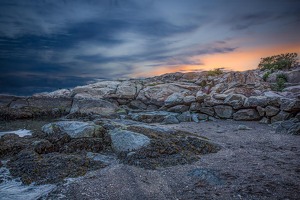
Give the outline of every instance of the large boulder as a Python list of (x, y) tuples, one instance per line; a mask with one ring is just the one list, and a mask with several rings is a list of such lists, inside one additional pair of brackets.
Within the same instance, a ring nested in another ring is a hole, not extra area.
[(117, 105), (108, 101), (101, 99), (82, 98), (76, 97), (78, 98), (74, 98), (70, 114), (87, 115), (96, 114), (104, 116), (111, 116), (116, 113), (117, 109), (118, 109)]
[(233, 114), (233, 119), (239, 121), (244, 121), (259, 120), (261, 118), (258, 112), (254, 109), (242, 109)]
[(76, 121), (58, 121), (60, 122), (55, 122), (47, 124), (42, 127), (42, 131), (47, 134), (50, 135), (60, 133), (64, 134), (64, 133), (68, 134), (71, 138), (75, 138), (92, 137), (101, 137), (103, 136), (101, 131), (102, 131), (101, 127), (96, 125), (92, 123)]
[(276, 131), (275, 131), (276, 133), (287, 134), (296, 135), (300, 135), (300, 121), (297, 119), (291, 119), (289, 120), (283, 121), (278, 123), (277, 128), (276, 126)]
[(147, 104), (153, 104), (159, 106), (163, 106), (166, 100), (171, 94), (176, 93), (188, 93), (191, 91), (187, 89), (180, 85), (169, 83), (166, 84), (148, 85), (140, 91), (137, 97), (137, 100), (141, 100), (143, 102)]
[(284, 111), (280, 111), (279, 113), (271, 118), (271, 123), (277, 122), (279, 121), (283, 121), (289, 119), (291, 117), (291, 113), (286, 112)]
[(285, 98), (281, 100), (281, 110), (291, 112), (299, 112), (300, 110), (300, 100), (298, 99), (291, 99)]
[(133, 82), (129, 81), (124, 81), (120, 83), (117, 88), (116, 93), (117, 98), (124, 99), (134, 99), (137, 93), (138, 93), (142, 86)]
[(255, 107), (259, 106), (263, 107), (267, 106), (269, 101), (268, 102), (268, 97), (264, 96), (251, 96), (245, 101), (244, 106), (245, 107)]
[(232, 107), (231, 106), (221, 105), (216, 105), (218, 106), (214, 106), (214, 110), (217, 116), (223, 119), (228, 119), (232, 117), (233, 111)]
[(117, 152), (125, 152), (137, 150), (150, 144), (150, 139), (146, 136), (142, 134), (130, 131), (124, 130), (115, 129), (111, 131), (110, 130), (109, 135), (110, 135), (112, 144), (112, 148)]
[(192, 115), (189, 111), (185, 111), (187, 112), (184, 112), (181, 114), (177, 116), (177, 119), (181, 122), (191, 122), (192, 120)]
[(247, 98), (246, 96), (239, 94), (231, 94), (229, 95), (225, 98), (224, 103), (227, 104), (231, 105), (234, 109), (238, 109), (243, 107), (244, 103)]
[(271, 117), (276, 115), (280, 110), (279, 108), (272, 106), (268, 106), (265, 108), (265, 112), (266, 116)]
[(200, 112), (206, 114), (210, 116), (214, 116), (215, 112), (213, 107), (201, 107), (199, 110)]
[(207, 94), (203, 93), (205, 92), (199, 91), (196, 93), (196, 98), (197, 102), (201, 102), (200, 103), (204, 101), (204, 100), (207, 96)]
[(116, 97), (116, 93), (117, 89), (121, 82), (119, 81), (101, 81), (99, 82), (83, 86), (79, 86), (74, 88), (72, 91), (71, 95), (74, 96), (78, 95), (79, 94), (84, 96), (85, 95), (90, 96), (90, 97), (99, 99), (104, 98)]
[(185, 103), (184, 102), (184, 95), (181, 93), (174, 93), (169, 96), (168, 97), (165, 101), (165, 103), (164, 101), (165, 106), (169, 107), (181, 104)]

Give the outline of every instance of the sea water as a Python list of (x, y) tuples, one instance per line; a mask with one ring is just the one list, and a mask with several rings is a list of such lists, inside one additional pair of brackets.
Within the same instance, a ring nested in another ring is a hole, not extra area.
[(21, 179), (16, 179), (12, 177), (11, 176), (8, 169), (5, 167), (1, 167), (0, 170), (0, 199), (3, 200), (34, 200), (46, 195), (47, 194), (53, 190), (57, 186), (49, 184), (45, 185), (39, 185), (37, 186), (33, 184), (27, 185), (21, 184), (23, 183), (19, 180)]
[[(32, 184), (28, 185), (24, 185), (20, 180), (12, 177), (9, 171), (5, 166), (6, 165), (6, 161), (1, 161), (3, 165), (0, 169), (0, 199), (3, 200), (34, 200), (39, 198), (47, 194), (53, 190), (53, 189), (57, 186), (48, 184), (46, 185), (36, 185)], [(0, 136), (7, 134), (12, 133), (19, 135), (21, 137), (22, 137), (33, 134), (30, 130), (23, 129), (19, 129), (21, 130), (12, 131), (0, 132)]]

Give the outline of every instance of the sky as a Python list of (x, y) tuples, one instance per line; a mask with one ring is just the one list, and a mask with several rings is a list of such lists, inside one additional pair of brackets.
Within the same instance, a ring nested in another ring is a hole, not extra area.
[(21, 0), (0, 0), (0, 93), (4, 93), (20, 95), (30, 95), (38, 92), (51, 91), (61, 88), (68, 88), (85, 84), (97, 79), (114, 79), (124, 77), (145, 77), (178, 71), (184, 72), (220, 68), (242, 71), (256, 68), (261, 57), (269, 56), (282, 53), (295, 52), (300, 54), (300, 0), (167, 0)]

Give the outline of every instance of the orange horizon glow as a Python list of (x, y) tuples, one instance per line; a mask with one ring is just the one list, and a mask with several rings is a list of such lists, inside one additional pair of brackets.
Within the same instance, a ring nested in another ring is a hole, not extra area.
[(206, 55), (196, 56), (192, 58), (193, 61), (204, 63), (203, 65), (190, 65), (168, 66), (162, 66), (157, 68), (157, 69), (135, 73), (133, 77), (144, 77), (155, 76), (164, 74), (169, 73), (180, 72), (203, 71), (210, 70), (218, 68), (224, 68), (225, 70), (240, 71), (244, 71), (249, 70), (256, 69), (260, 61), (260, 58), (275, 55), (286, 53), (290, 53), (294, 52), (299, 54), (297, 55), (300, 56), (300, 42), (299, 44), (279, 45), (270, 46), (261, 48), (249, 48), (239, 49), (235, 51), (227, 53), (223, 53)]

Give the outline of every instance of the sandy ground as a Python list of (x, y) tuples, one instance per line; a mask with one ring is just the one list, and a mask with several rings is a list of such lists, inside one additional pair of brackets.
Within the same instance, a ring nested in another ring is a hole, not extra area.
[[(180, 199), (184, 200), (189, 199), (300, 199), (300, 136), (276, 134), (272, 127), (254, 122), (240, 122), (225, 120), (196, 123), (183, 123), (175, 125), (160, 125), (188, 131), (208, 138), (223, 147), (218, 153), (204, 155), (196, 162), (190, 165), (181, 165), (155, 170), (147, 170), (131, 166), (120, 164), (112, 159), (111, 165), (104, 169), (88, 173), (87, 175), (69, 183), (60, 186), (45, 199), (104, 199), (111, 200), (118, 199), (122, 200), (171, 199)], [(238, 126), (242, 124), (248, 126), (252, 130), (238, 130)]]

